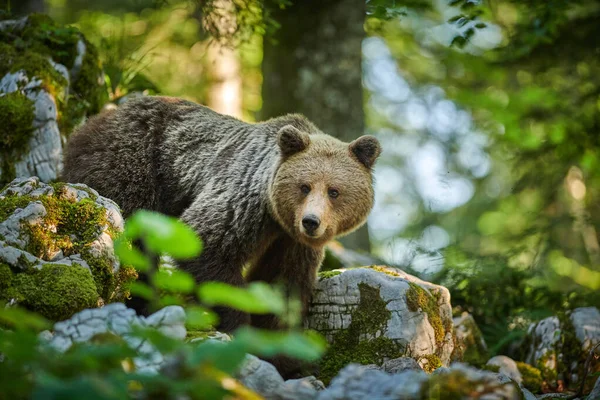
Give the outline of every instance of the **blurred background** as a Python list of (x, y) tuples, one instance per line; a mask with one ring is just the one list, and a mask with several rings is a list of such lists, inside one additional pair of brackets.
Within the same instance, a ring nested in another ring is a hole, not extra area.
[(385, 149), (376, 168), (376, 205), (366, 228), (343, 241), (345, 247), (372, 254), (385, 262), (450, 288), (456, 312), (470, 310), (479, 324), (493, 353), (504, 351), (507, 344), (522, 336), (529, 322), (565, 309), (585, 305), (600, 305), (600, 248), (597, 230), (600, 225), (600, 1), (534, 0), (206, 0), (19, 0), (2, 5), (13, 14), (47, 13), (60, 23), (73, 24), (98, 48), (103, 65), (109, 100), (115, 102), (135, 92), (183, 97), (251, 122), (291, 112), (304, 113), (324, 131), (349, 142), (364, 133), (377, 136)]

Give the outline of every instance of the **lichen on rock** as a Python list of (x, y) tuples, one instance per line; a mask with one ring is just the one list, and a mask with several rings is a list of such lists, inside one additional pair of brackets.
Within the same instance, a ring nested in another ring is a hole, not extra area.
[(133, 267), (121, 266), (113, 253), (113, 237), (123, 229), (123, 221), (117, 206), (83, 185), (59, 184), (46, 185), (34, 177), (26, 179), (16, 179), (0, 193), (0, 274), (8, 283), (3, 282), (4, 290), (0, 291), (0, 301), (20, 304), (53, 320), (63, 319), (82, 309), (109, 302), (123, 300), (126, 295), (125, 284), (136, 277)]
[(447, 289), (420, 280), (401, 271), (385, 267), (378, 266), (353, 269), (344, 269), (322, 273), (314, 293), (308, 317), (307, 326), (324, 334), (331, 346), (321, 362), (319, 378), (326, 382), (348, 363), (373, 364), (381, 365), (387, 360), (404, 356), (413, 357), (425, 371), (430, 372), (442, 365), (448, 365), (453, 346), (451, 323), (451, 311)]
[[(560, 386), (567, 388), (575, 388), (579, 386), (584, 373), (584, 364), (591, 348), (600, 342), (600, 311), (594, 307), (584, 307), (546, 318), (530, 326), (526, 340), (523, 345), (526, 356), (525, 361), (540, 370), (544, 389), (554, 389)], [(600, 362), (593, 358), (585, 387), (590, 390), (597, 378), (594, 374), (600, 370)]]
[(453, 356), (453, 361), (460, 361), (479, 368), (485, 364), (489, 357), (489, 352), (483, 336), (472, 315), (464, 311), (459, 317), (453, 318), (454, 329), (456, 341)]
[(0, 184), (6, 184), (16, 177), (38, 176), (47, 183), (57, 178), (62, 167), (62, 144), (77, 124), (84, 118), (99, 111), (107, 96), (97, 53), (76, 28), (58, 25), (47, 15), (33, 14), (18, 20), (4, 20), (0, 25), (0, 116), (4, 124), (0, 129), (1, 145), (0, 156)]

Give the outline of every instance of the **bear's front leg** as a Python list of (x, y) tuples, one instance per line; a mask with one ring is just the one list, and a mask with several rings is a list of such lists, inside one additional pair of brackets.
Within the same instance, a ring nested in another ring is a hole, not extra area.
[[(315, 249), (297, 242), (286, 235), (275, 240), (261, 258), (252, 266), (247, 275), (247, 281), (264, 281), (270, 283), (281, 283), (286, 287), (286, 296), (299, 296), (302, 303), (302, 318), (306, 315), (318, 269), (325, 253), (322, 248)], [(315, 369), (309, 365), (285, 356), (278, 356), (266, 359), (275, 366), (284, 379), (300, 378), (303, 371)], [(286, 328), (276, 316), (270, 315), (252, 315), (251, 321), (253, 326), (274, 330)]]
[[(262, 256), (250, 269), (246, 277), (246, 281), (263, 281), (269, 283), (279, 283), (285, 286), (286, 296), (298, 296), (302, 305), (302, 317), (306, 314), (319, 267), (324, 257), (324, 249), (310, 247), (294, 240), (287, 235), (283, 235), (272, 243)], [(262, 328), (273, 329), (283, 328), (279, 320), (272, 315), (252, 315), (252, 325)]]
[[(178, 263), (179, 268), (191, 274), (199, 284), (210, 281), (219, 281), (235, 286), (242, 287), (246, 285), (242, 272), (243, 266), (248, 257), (248, 250), (240, 242), (239, 235), (231, 229), (230, 213), (224, 212), (215, 212), (214, 197), (209, 192), (206, 197), (198, 198), (193, 203), (183, 214), (180, 219), (193, 228), (203, 241), (203, 250), (200, 256), (192, 260), (182, 261)], [(250, 316), (246, 313), (226, 307), (215, 307), (214, 310), (219, 316), (218, 330), (229, 333), (233, 331), (242, 325), (250, 324)]]

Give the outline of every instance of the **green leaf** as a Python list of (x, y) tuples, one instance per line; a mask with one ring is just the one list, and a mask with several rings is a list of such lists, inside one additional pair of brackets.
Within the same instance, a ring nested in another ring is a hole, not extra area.
[(50, 328), (51, 325), (49, 321), (44, 318), (40, 315), (26, 310), (19, 307), (7, 307), (0, 301), (0, 326), (4, 325), (16, 329), (29, 329), (39, 331)]
[(218, 316), (213, 312), (203, 307), (197, 306), (186, 307), (186, 326), (196, 330), (209, 329), (217, 325), (218, 321)]
[(167, 254), (179, 259), (186, 259), (195, 257), (202, 251), (202, 241), (190, 227), (176, 218), (171, 217), (154, 212), (140, 210), (133, 214), (127, 221), (125, 227), (125, 236), (131, 240), (141, 238), (148, 249), (156, 254)]
[(190, 364), (197, 365), (207, 364), (229, 374), (233, 374), (239, 368), (247, 353), (246, 348), (243, 343), (233, 341), (228, 343), (210, 340), (202, 342), (193, 348), (192, 352), (189, 357)]
[(247, 289), (236, 287), (220, 282), (208, 282), (201, 285), (198, 290), (198, 295), (201, 301), (210, 306), (224, 306), (234, 308), (241, 311), (257, 314), (265, 314), (272, 313), (278, 315), (284, 314), (285, 308), (285, 304), (281, 294), (273, 289), (267, 284), (263, 282), (254, 282), (249, 285)]
[(319, 335), (313, 332), (307, 333), (303, 333), (295, 331), (289, 332), (283, 332), (259, 330), (251, 327), (243, 327), (234, 332), (234, 341), (242, 343), (249, 353), (267, 357), (271, 357), (279, 354), (307, 361), (313, 361), (319, 359), (325, 350), (326, 346), (325, 340)]
[(153, 277), (153, 283), (155, 287), (162, 290), (177, 293), (187, 294), (192, 293), (196, 284), (194, 278), (189, 274), (183, 271), (175, 269), (160, 269)]
[(150, 265), (150, 260), (141, 252), (136, 248), (131, 245), (124, 236), (121, 236), (115, 240), (114, 246), (114, 250), (121, 263), (133, 266), (140, 271), (147, 271)]
[(147, 284), (137, 281), (131, 283), (129, 287), (131, 294), (138, 296), (147, 300), (152, 300), (154, 296), (154, 292), (153, 291)]

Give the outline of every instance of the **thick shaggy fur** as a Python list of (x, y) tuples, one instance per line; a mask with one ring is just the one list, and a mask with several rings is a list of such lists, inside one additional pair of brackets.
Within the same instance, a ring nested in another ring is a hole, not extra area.
[[(65, 155), (64, 181), (85, 183), (119, 204), (126, 216), (138, 209), (149, 209), (179, 217), (193, 228), (205, 242), (204, 251), (198, 259), (181, 263), (180, 267), (192, 274), (198, 282), (214, 280), (243, 286), (242, 267), (251, 264), (245, 279), (284, 283), (290, 291), (300, 295), (305, 307), (308, 303), (326, 242), (334, 237), (351, 231), (364, 223), (373, 203), (371, 168), (380, 151), (378, 142), (368, 135), (348, 144), (322, 133), (301, 115), (289, 115), (256, 124), (248, 124), (187, 101), (165, 97), (143, 97), (128, 102), (117, 109), (103, 113), (91, 119), (70, 138)], [(276, 328), (279, 322), (269, 317), (250, 317), (234, 310), (218, 310), (221, 318), (220, 329), (230, 331), (242, 324), (251, 322), (261, 327)], [(314, 232), (307, 232), (301, 220), (309, 214), (321, 222)]]

